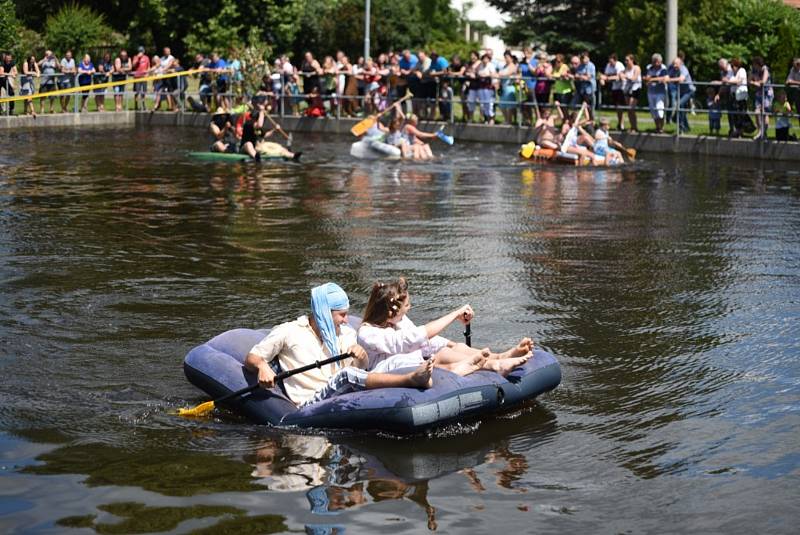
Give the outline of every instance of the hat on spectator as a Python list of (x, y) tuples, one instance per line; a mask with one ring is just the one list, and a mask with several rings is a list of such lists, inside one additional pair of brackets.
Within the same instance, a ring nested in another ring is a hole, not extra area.
[(138, 48), (138, 52), (142, 53), (145, 52), (145, 47), (140, 45)]

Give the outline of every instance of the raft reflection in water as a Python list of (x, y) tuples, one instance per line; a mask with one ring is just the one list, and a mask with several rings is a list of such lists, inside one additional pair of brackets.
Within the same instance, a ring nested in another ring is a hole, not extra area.
[[(272, 491), (282, 492), (305, 491), (311, 513), (325, 518), (322, 522), (305, 525), (308, 533), (341, 533), (345, 526), (332, 519), (350, 509), (366, 507), (388, 500), (410, 500), (424, 511), (428, 530), (437, 530), (436, 496), (431, 495), (429, 482), (453, 474), (463, 474), (462, 485), (468, 487), (466, 494), (474, 497), (473, 510), (484, 510), (480, 494), (486, 491), (493, 477), (495, 486), (522, 494), (527, 490), (516, 486), (530, 468), (528, 459), (512, 446), (510, 437), (499, 442), (492, 437), (501, 436), (509, 429), (509, 421), (497, 420), (470, 431), (470, 441), (430, 438), (414, 440), (413, 449), (403, 445), (398, 448), (394, 439), (352, 439), (336, 443), (325, 437), (296, 435), (282, 435), (263, 442), (255, 452), (253, 476)], [(514, 429), (527, 440), (546, 442), (556, 429), (556, 415), (534, 402), (532, 411), (527, 410), (513, 419)]]

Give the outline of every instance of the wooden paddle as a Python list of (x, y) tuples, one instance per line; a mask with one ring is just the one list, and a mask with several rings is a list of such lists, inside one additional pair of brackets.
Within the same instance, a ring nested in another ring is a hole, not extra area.
[(293, 139), (291, 133), (287, 134), (282, 128), (271, 116), (265, 109), (264, 112), (267, 118), (273, 126), (276, 129), (286, 138), (287, 142), (287, 147), (291, 147)]
[(617, 148), (621, 150), (623, 157), (627, 157), (628, 161), (635, 161), (637, 152), (636, 149), (626, 147), (617, 141), (613, 141), (612, 145)]
[[(228, 394), (217, 399), (203, 403), (193, 408), (183, 408), (178, 410), (178, 415), (186, 417), (201, 417), (212, 411), (215, 407), (215, 405), (228, 400), (254, 391), (260, 387), (260, 383), (256, 383)], [(320, 368), (325, 365), (343, 360), (349, 357), (354, 357), (353, 353), (345, 353), (320, 361), (315, 361), (314, 363), (288, 371), (279, 373), (275, 377), (275, 383), (297, 374), (303, 373), (315, 368)]]
[[(391, 110), (393, 106), (389, 106), (382, 112), (376, 115), (372, 115), (362, 120), (352, 127), (350, 131), (354, 136), (359, 137), (366, 133), (375, 123), (377, 119)], [(392, 104), (400, 103), (414, 96), (409, 91), (404, 97)]]
[(574, 136), (577, 137), (578, 133), (578, 125), (580, 125), (581, 120), (583, 112), (586, 108), (586, 103), (583, 103), (579, 111), (575, 121), (570, 129), (566, 135), (563, 142), (561, 146), (561, 152), (566, 153), (569, 145), (568, 142), (570, 140), (570, 136)]

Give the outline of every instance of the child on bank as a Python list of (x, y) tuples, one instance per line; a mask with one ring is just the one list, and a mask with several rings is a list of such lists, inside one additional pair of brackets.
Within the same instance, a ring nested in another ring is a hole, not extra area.
[(790, 104), (787, 99), (787, 95), (785, 90), (780, 90), (776, 95), (773, 105), (772, 112), (777, 116), (775, 129), (777, 141), (797, 141), (796, 136), (789, 134), (790, 128), (790, 119), (792, 115), (792, 109)]
[(707, 101), (709, 128), (710, 135), (718, 135), (721, 128), (722, 111), (720, 102), (716, 98), (716, 92), (714, 88), (709, 86), (706, 91), (707, 95)]

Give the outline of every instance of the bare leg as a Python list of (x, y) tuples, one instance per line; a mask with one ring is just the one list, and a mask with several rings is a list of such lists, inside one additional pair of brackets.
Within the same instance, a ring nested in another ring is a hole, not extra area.
[(483, 369), (494, 371), (504, 377), (511, 373), (515, 368), (526, 363), (532, 355), (529, 353), (523, 356), (514, 358), (492, 359), (486, 360), (484, 364)]
[(368, 373), (366, 381), (366, 389), (384, 388), (403, 387), (430, 388), (432, 385), (432, 373), (434, 365), (434, 359), (429, 359), (422, 364), (414, 371), (404, 374), (378, 373)]
[(492, 354), (488, 348), (480, 350), (461, 344), (456, 344), (450, 347), (444, 347), (435, 354), (437, 365), (442, 365), (442, 367), (464, 361), (475, 362), (477, 363), (478, 359), (484, 359), (493, 358)]
[(526, 337), (521, 339), (517, 346), (511, 348), (502, 353), (495, 356), (494, 358), (499, 359), (519, 358), (532, 352), (534, 348), (534, 342), (529, 338)]
[(439, 366), (452, 372), (460, 376), (466, 376), (484, 367), (484, 366), (487, 361), (487, 357), (478, 354), (477, 356), (473, 357), (462, 358), (462, 360), (446, 365)]
[(628, 113), (630, 126), (632, 131), (638, 132), (638, 127), (636, 111), (636, 107), (638, 103), (636, 98), (631, 97), (629, 100), (629, 108)]
[(253, 147), (253, 143), (249, 141), (245, 143), (243, 147), (246, 153), (247, 154), (252, 158), (256, 159), (257, 153), (254, 146)]

